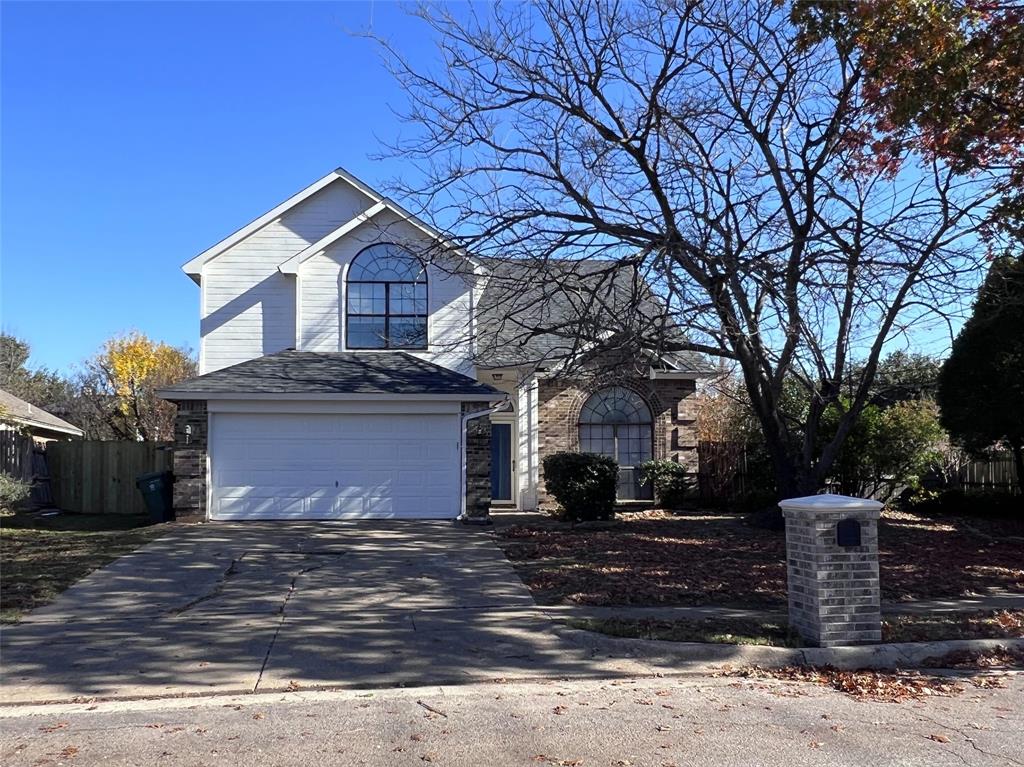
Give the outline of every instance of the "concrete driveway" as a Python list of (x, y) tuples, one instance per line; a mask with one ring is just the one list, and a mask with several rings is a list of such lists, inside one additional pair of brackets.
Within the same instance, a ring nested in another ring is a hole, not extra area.
[(178, 529), (81, 580), (51, 604), (2, 632), (3, 702), (20, 703), (99, 697), (134, 697), (326, 687), (374, 687), (413, 686), (511, 678), (603, 676), (646, 672), (634, 661), (610, 658), (557, 636), (499, 550), (483, 531), (437, 522), (216, 523)]

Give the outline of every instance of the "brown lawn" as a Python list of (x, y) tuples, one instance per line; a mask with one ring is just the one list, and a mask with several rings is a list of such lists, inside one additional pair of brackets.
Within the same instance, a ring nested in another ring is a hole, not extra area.
[(54, 597), (74, 582), (96, 569), (165, 533), (169, 528), (165, 525), (149, 525), (149, 517), (111, 514), (77, 514), (63, 513), (53, 516), (43, 516), (37, 513), (23, 512), (0, 516), (0, 622), (16, 622), (22, 613), (52, 601)]
[[(497, 540), (538, 602), (545, 604), (570, 603), (597, 605), (710, 605), (781, 606), (785, 604), (785, 548), (783, 534), (748, 526), (738, 514), (670, 514), (654, 511), (622, 516), (608, 528), (571, 527), (544, 517), (497, 531)], [(952, 598), (994, 591), (1024, 591), (1024, 526), (1017, 520), (967, 520), (956, 518), (933, 519), (902, 513), (885, 512), (880, 527), (880, 559), (883, 600)]]

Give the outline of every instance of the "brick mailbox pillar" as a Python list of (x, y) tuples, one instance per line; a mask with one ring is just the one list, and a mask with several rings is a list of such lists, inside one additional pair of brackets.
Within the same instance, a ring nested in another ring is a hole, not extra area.
[(807, 642), (815, 646), (829, 647), (877, 642), (881, 640), (880, 592), (878, 557), (878, 520), (882, 504), (876, 501), (836, 495), (818, 495), (779, 502), (786, 524), (789, 620), (791, 626)]

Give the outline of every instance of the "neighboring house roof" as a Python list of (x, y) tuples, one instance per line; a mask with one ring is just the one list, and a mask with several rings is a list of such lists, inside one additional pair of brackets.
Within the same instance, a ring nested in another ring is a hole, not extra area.
[[(668, 340), (685, 341), (685, 334), (677, 325), (666, 318), (664, 309), (645, 283), (636, 279), (632, 269), (616, 268), (616, 262), (605, 260), (533, 260), (489, 258), (481, 260), (489, 275), (479, 302), (477, 332), (482, 341), (480, 357), (487, 367), (500, 367), (532, 362), (559, 362), (567, 356), (588, 352), (590, 345), (581, 347), (575, 336), (582, 326), (597, 326), (595, 336), (605, 332), (599, 326), (602, 308), (593, 306), (590, 299), (597, 293), (609, 312), (614, 314), (616, 305), (636, 313), (629, 320), (638, 325), (663, 325)], [(661, 355), (661, 361), (680, 373), (709, 374), (715, 370), (700, 354), (686, 351), (672, 351)], [(564, 327), (565, 333), (535, 333), (535, 328), (555, 328)], [(616, 328), (607, 328), (607, 336), (615, 336)]]
[(254, 359), (196, 377), (158, 393), (166, 399), (230, 398), (240, 395), (302, 398), (311, 395), (346, 397), (389, 395), (492, 401), (506, 398), (505, 393), (464, 375), (400, 351), (382, 352), (302, 352), (289, 350)]
[(0, 390), (0, 412), (4, 420), (14, 422), (33, 429), (46, 430), (76, 436), (83, 436), (83, 431), (79, 428), (56, 416), (21, 399), (5, 391)]

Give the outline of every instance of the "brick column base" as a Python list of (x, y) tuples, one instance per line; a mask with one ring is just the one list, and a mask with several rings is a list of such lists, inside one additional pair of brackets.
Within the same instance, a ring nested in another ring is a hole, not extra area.
[(791, 626), (810, 645), (829, 647), (879, 642), (881, 638), (880, 591), (878, 557), (878, 520), (882, 504), (876, 501), (833, 495), (821, 495), (780, 501), (786, 524), (786, 535), (789, 617)]
[[(482, 416), (466, 421), (466, 464), (465, 489), (466, 495), (465, 520), (479, 523), (489, 521), (489, 512), (491, 500), (491, 426), (489, 416)], [(462, 415), (490, 408), (486, 403), (468, 402), (462, 404)]]
[(175, 424), (173, 507), (176, 521), (201, 522), (206, 520), (206, 500), (207, 486), (206, 473), (208, 434), (207, 401), (179, 401)]

